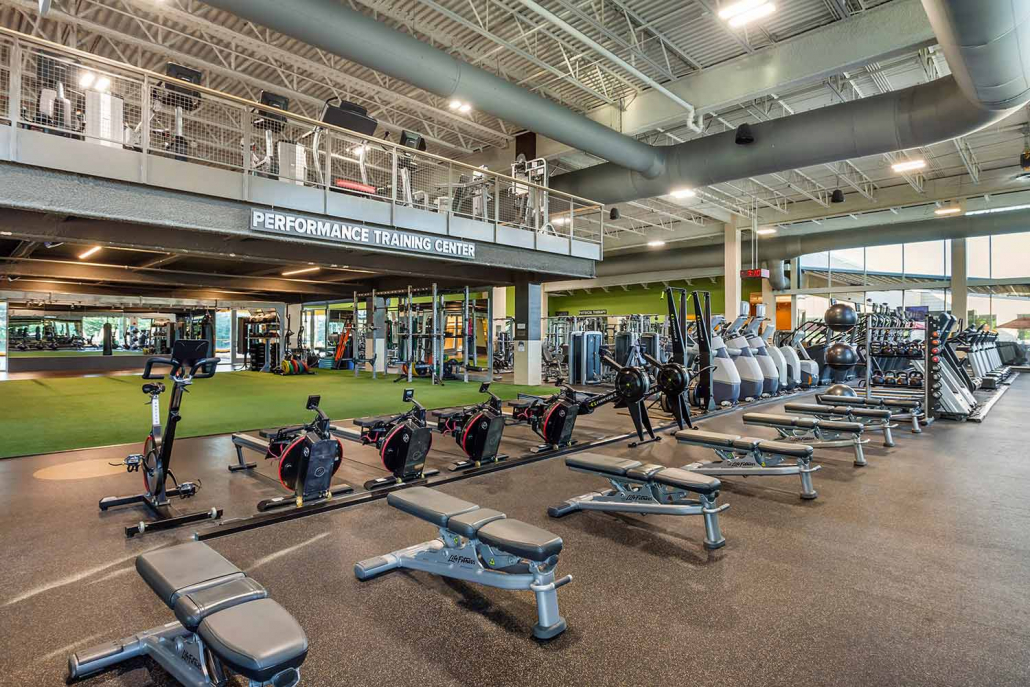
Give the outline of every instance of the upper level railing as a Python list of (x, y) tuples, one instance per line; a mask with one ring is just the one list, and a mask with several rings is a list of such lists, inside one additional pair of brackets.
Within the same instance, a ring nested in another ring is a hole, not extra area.
[[(237, 172), (387, 203), (484, 221), (492, 224), (596, 244), (603, 250), (605, 210), (601, 204), (529, 182), (365, 135), (157, 73), (67, 47), (0, 27), (0, 121), (60, 136)], [(199, 96), (183, 95), (178, 87)]]

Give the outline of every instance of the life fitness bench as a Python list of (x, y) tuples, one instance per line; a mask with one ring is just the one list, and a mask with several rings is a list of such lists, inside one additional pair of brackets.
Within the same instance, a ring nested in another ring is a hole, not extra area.
[(923, 433), (919, 421), (925, 417), (922, 407), (922, 402), (917, 399), (889, 398), (872, 396), (867, 398), (863, 396), (852, 397), (821, 394), (816, 394), (817, 402), (824, 405), (848, 407), (853, 406), (868, 408), (877, 408), (891, 410), (893, 421), (910, 421), (912, 425), (911, 433)]
[(639, 461), (592, 453), (581, 453), (566, 458), (566, 464), (571, 470), (593, 474), (606, 478), (613, 487), (609, 490), (588, 493), (568, 500), (548, 509), (549, 516), (559, 518), (579, 510), (588, 510), (685, 516), (702, 514), (705, 526), (704, 548), (715, 550), (726, 545), (718, 521), (718, 513), (728, 508), (728, 503), (717, 507), (716, 502), (721, 484), (717, 478), (657, 464), (645, 464)]
[(864, 455), (863, 444), (870, 440), (862, 438), (864, 427), (863, 423), (768, 413), (745, 413), (742, 417), (744, 425), (771, 427), (779, 433), (779, 440), (806, 444), (816, 448), (836, 448), (853, 447), (855, 456), (854, 465), (861, 468), (868, 464)]
[(149, 656), (179, 682), (190, 687), (220, 686), (226, 684), (226, 668), (248, 679), (250, 686), (292, 687), (300, 683), (300, 669), (308, 650), (308, 639), (295, 619), (269, 596), (264, 588), (229, 561), (202, 542), (190, 542), (142, 554), (135, 560), (138, 573), (175, 614), (178, 621), (73, 654), (69, 659), (69, 677), (77, 679), (139, 656)]
[(505, 514), (423, 487), (411, 487), (391, 494), (386, 499), (391, 506), (439, 527), (440, 538), (356, 563), (354, 571), (358, 580), (366, 580), (396, 568), (407, 568), (504, 589), (533, 591), (536, 595), (538, 622), (532, 630), (535, 637), (546, 640), (561, 634), (566, 628), (566, 620), (559, 615), (556, 589), (572, 581), (570, 574), (555, 581), (555, 569), (563, 543), (561, 537), (517, 520), (506, 518)]
[(892, 435), (892, 429), (895, 425), (892, 420), (892, 411), (885, 408), (872, 408), (804, 403), (788, 403), (783, 407), (787, 411), (832, 420), (842, 420), (862, 423), (869, 431), (882, 431), (884, 437), (883, 446), (888, 447), (894, 447), (895, 443)]
[(693, 429), (677, 431), (675, 435), (680, 443), (711, 449), (715, 451), (719, 459), (715, 461), (698, 462), (683, 466), (684, 470), (712, 476), (754, 476), (765, 475), (772, 476), (799, 475), (802, 486), (801, 499), (814, 500), (818, 495), (812, 484), (812, 474), (822, 467), (810, 464), (814, 449), (807, 445), (760, 439)]

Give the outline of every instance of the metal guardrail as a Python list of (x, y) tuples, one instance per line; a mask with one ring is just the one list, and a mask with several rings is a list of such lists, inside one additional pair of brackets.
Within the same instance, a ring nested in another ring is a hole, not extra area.
[[(326, 124), (305, 116), (270, 108), (259, 103), (0, 27), (0, 120), (55, 135), (243, 173), (414, 208), (458, 216), (545, 235), (603, 245), (605, 213), (604, 205), (529, 182)], [(262, 123), (278, 115), (282, 130), (270, 136)], [(200, 95), (199, 99), (176, 96), (176, 86)]]

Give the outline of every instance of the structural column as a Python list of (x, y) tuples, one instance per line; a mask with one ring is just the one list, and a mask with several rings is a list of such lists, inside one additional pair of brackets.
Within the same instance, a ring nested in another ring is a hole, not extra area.
[(374, 371), (378, 373), (385, 373), (387, 363), (386, 340), (386, 302), (384, 298), (378, 296), (374, 295), (366, 299), (366, 322), (368, 326), (365, 344), (366, 357), (375, 356)]
[(538, 283), (519, 281), (515, 287), (514, 382), (521, 385), (540, 385), (542, 381), (541, 321), (542, 315), (542, 285)]
[(490, 326), (496, 335), (498, 327), (506, 316), (507, 310), (507, 287), (501, 286), (492, 288), (492, 299), (493, 319), (497, 322), (491, 322)]
[(735, 223), (724, 224), (724, 273), (725, 295), (724, 313), (727, 321), (731, 322), (739, 312), (742, 291), (740, 274), (741, 266), (741, 231)]
[(951, 239), (951, 284), (952, 304), (951, 311), (954, 316), (964, 322), (968, 316), (967, 254), (966, 243), (966, 238)]

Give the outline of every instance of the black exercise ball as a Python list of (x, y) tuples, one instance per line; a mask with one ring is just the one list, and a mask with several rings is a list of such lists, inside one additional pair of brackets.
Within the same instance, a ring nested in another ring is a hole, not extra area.
[(839, 332), (845, 332), (855, 327), (858, 323), (858, 316), (856, 311), (852, 306), (845, 303), (836, 303), (826, 310), (824, 314), (824, 320), (826, 324), (832, 331)]
[(850, 386), (838, 383), (831, 386), (823, 394), (823, 396), (857, 397), (856, 391)]
[(856, 350), (848, 344), (841, 342), (837, 342), (830, 345), (826, 350), (824, 356), (826, 365), (832, 369), (847, 369), (855, 366), (858, 362), (858, 356)]

